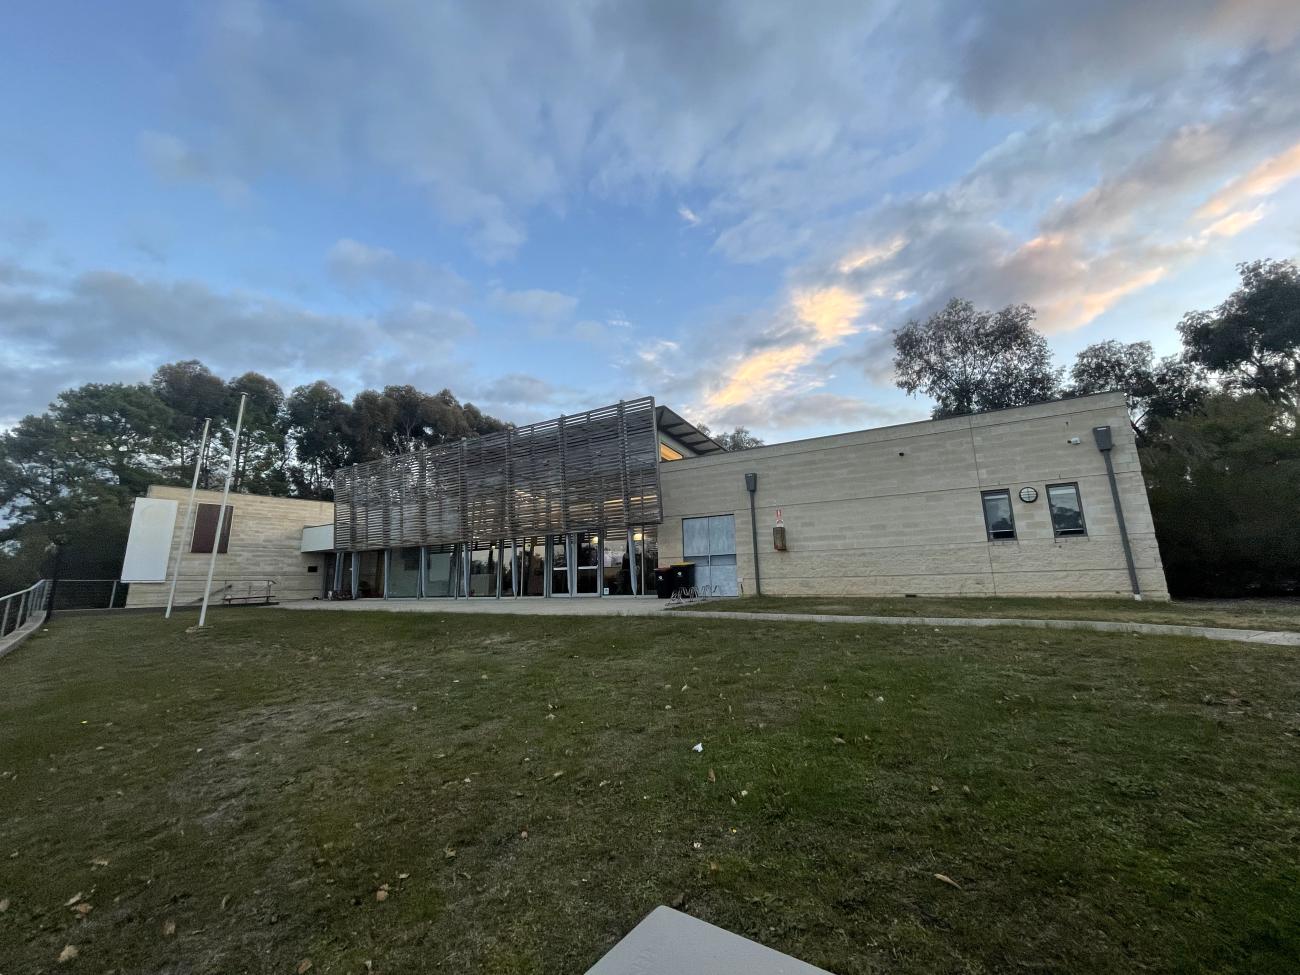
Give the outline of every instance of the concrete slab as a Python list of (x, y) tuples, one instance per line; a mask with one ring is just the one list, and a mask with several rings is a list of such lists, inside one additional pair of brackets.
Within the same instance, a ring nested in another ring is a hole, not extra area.
[(277, 609), (353, 612), (388, 612), (435, 613), (440, 615), (473, 613), (482, 614), (578, 616), (636, 616), (653, 615), (663, 612), (668, 601), (652, 597), (589, 597), (523, 598), (506, 598), (478, 597), (455, 599), (369, 599), (334, 601), (322, 600), (284, 602)]
[(831, 975), (825, 971), (732, 933), (667, 907), (658, 907), (588, 971), (587, 975)]
[(1144, 635), (1164, 635), (1281, 646), (1300, 646), (1300, 633), (1293, 632), (1112, 621), (1001, 618), (893, 617), (823, 614), (738, 612), (725, 609), (726, 600), (709, 601), (720, 608), (685, 611), (670, 610), (669, 601), (648, 597), (573, 597), (565, 598), (492, 598), (405, 600), (306, 601), (283, 603), (277, 609), (356, 612), (361, 611), (437, 613), (443, 615), (459, 613), (566, 616), (669, 616), (681, 619), (743, 620), (768, 623), (789, 622), (899, 626), (958, 627), (999, 627), (1076, 630)]

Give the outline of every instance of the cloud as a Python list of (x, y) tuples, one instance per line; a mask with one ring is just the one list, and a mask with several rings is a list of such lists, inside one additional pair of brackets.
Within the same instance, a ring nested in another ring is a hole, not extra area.
[(1247, 201), (1273, 194), (1290, 181), (1300, 176), (1300, 142), (1285, 151), (1262, 162), (1244, 175), (1233, 180), (1213, 195), (1197, 212), (1197, 216), (1204, 218), (1220, 217)]
[(139, 137), (140, 149), (147, 162), (159, 177), (168, 182), (206, 185), (214, 189), (227, 201), (236, 202), (245, 199), (250, 190), (243, 180), (179, 137), (172, 134), (146, 130)]
[(327, 268), (332, 278), (346, 289), (357, 290), (375, 286), (406, 295), (439, 296), (462, 301), (471, 290), (466, 280), (450, 268), (433, 265), (425, 261), (400, 257), (389, 249), (365, 244), (349, 238), (340, 238), (330, 249), (327, 256)]
[(680, 218), (689, 225), (696, 226), (701, 223), (701, 218), (690, 208), (684, 204), (678, 206), (677, 212)]
[(977, 5), (951, 0), (933, 18), (945, 27), (950, 43), (936, 45), (929, 57), (922, 57), (921, 69), (948, 75), (966, 100), (982, 112), (1014, 112), (1029, 107), (1070, 108), (1106, 93), (1121, 96), (1135, 90), (1147, 90), (1201, 70), (1206, 64), (1236, 57), (1255, 46), (1272, 51), (1282, 50), (1300, 34), (1300, 8), (1291, 0), (1146, 0), (1142, 3), (1114, 0), (1070, 4), (998, 0)]
[(711, 385), (697, 411), (708, 417), (723, 416), (729, 422), (747, 422), (733, 417), (749, 416), (754, 406), (779, 395), (812, 388), (820, 383), (806, 370), (823, 352), (834, 347), (857, 331), (856, 321), (863, 308), (862, 300), (842, 287), (795, 291), (788, 305), (768, 327), (751, 339), (748, 351), (716, 365), (722, 376)]
[(577, 308), (578, 298), (560, 292), (538, 289), (528, 289), (516, 291), (497, 289), (490, 296), (490, 303), (498, 309), (523, 319), (543, 323), (551, 323), (570, 317)]
[(1233, 237), (1259, 222), (1265, 214), (1265, 208), (1262, 204), (1250, 210), (1246, 210), (1229, 213), (1205, 227), (1200, 232), (1201, 236), (1206, 238), (1217, 237)]
[(375, 316), (331, 313), (244, 290), (220, 291), (198, 281), (152, 279), (102, 269), (64, 278), (26, 273), (11, 275), (9, 287), (0, 287), (0, 319), (6, 322), (6, 341), (0, 351), (0, 363), (9, 379), (0, 391), (0, 424), (10, 424), (26, 412), (42, 409), (62, 388), (90, 381), (144, 381), (161, 362), (198, 357), (220, 374), (234, 375), (255, 367), (286, 385), (323, 378), (345, 389), (401, 381), (417, 381), (434, 389), (467, 372), (453, 357), (460, 342), (473, 331), (473, 323), (462, 313), (415, 302), (392, 306)]

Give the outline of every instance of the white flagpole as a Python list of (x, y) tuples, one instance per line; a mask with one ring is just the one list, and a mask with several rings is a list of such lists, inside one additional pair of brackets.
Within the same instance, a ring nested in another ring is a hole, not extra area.
[(232, 443), (229, 465), (224, 485), (215, 536), (213, 540), (211, 556), (198, 626), (204, 627), (216, 562), (225, 522), (227, 503), (238, 452), (238, 448), (247, 396), (246, 392), (241, 397), (236, 426)]
[(205, 418), (204, 426), (195, 466), (186, 514), (185, 525), (172, 577), (165, 615), (165, 620), (171, 617), (178, 581), (179, 571), (184, 552), (184, 547), (190, 534), (197, 487), (211, 423), (211, 418)]

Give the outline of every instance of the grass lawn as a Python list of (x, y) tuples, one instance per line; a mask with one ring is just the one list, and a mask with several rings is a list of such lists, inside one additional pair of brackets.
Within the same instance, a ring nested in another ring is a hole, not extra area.
[(835, 972), (1295, 972), (1300, 952), (1300, 654), (1283, 648), (1071, 632), (873, 627), (694, 620), (216, 610), (206, 633), (185, 634), (194, 616), (61, 619), (0, 664), (0, 971), (187, 972), (319, 972), (385, 972), (581, 973), (655, 906), (665, 902)]
[(916, 597), (750, 597), (738, 599), (711, 600), (681, 609), (880, 616), (975, 617), (1098, 620), (1273, 630), (1300, 630), (1300, 599), (1185, 600), (1160, 602), (1113, 598), (1083, 599), (1011, 597), (960, 598)]

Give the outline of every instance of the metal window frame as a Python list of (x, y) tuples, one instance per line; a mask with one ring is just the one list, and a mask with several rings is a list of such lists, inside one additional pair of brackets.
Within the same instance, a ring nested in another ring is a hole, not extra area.
[[(1045, 485), (1047, 507), (1055, 538), (1089, 537), (1089, 533), (1084, 508), (1082, 502), (1082, 494), (1077, 480), (1068, 482), (1056, 482)], [(1053, 488), (1063, 488), (1065, 487), (1072, 488), (1075, 494), (1075, 498), (1078, 503), (1078, 510), (1082, 529), (1078, 531), (1067, 531), (1063, 532), (1057, 529), (1056, 521), (1052, 511), (1051, 492)]]
[[(990, 489), (981, 491), (981, 510), (986, 532), (986, 541), (1009, 541), (1018, 540), (1018, 532), (1010, 488)], [(999, 496), (1006, 497), (1011, 523), (1011, 535), (1007, 537), (995, 537), (989, 519), (985, 499)]]

